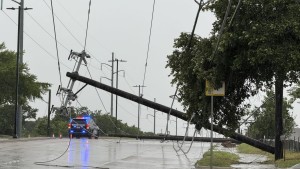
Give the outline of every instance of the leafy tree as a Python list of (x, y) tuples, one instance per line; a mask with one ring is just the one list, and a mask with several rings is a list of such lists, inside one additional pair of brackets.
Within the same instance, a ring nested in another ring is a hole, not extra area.
[[(299, 1), (291, 0), (259, 0), (255, 1), (249, 0), (243, 0), (236, 13), (235, 10), (239, 1), (236, 0), (231, 4), (228, 16), (225, 21), (225, 7), (231, 2), (218, 0), (211, 3), (205, 9), (213, 11), (217, 19), (214, 23), (211, 37), (207, 38), (195, 37), (192, 44), (191, 50), (186, 50), (189, 37), (187, 34), (182, 34), (179, 38), (175, 40), (175, 50), (172, 55), (167, 56), (169, 60), (167, 66), (171, 68), (171, 75), (174, 77), (172, 83), (179, 87), (179, 95), (183, 104), (189, 115), (196, 112), (196, 118), (199, 120), (198, 127), (207, 126), (209, 115), (210, 100), (205, 95), (205, 80), (211, 81), (217, 89), (220, 85), (221, 80), (226, 82), (226, 96), (215, 98), (214, 117), (214, 123), (232, 129), (236, 129), (240, 118), (245, 114), (246, 107), (242, 104), (245, 99), (256, 94), (265, 85), (269, 89), (275, 84), (276, 106), (276, 121), (277, 127), (276, 144), (275, 159), (283, 157), (279, 152), (282, 146), (279, 138), (282, 133), (282, 103), (284, 82), (290, 84), (298, 81), (300, 73), (300, 53), (299, 49), (300, 45), (300, 25), (299, 21), (300, 15), (300, 5)], [(219, 43), (218, 42), (219, 33), (222, 28), (223, 20), (226, 24)], [(216, 50), (215, 49), (216, 44), (220, 44)]]
[(39, 117), (36, 121), (35, 128), (34, 134), (35, 133), (39, 136), (47, 136), (47, 117), (45, 116), (40, 118)]
[(292, 98), (292, 100), (293, 102), (300, 98), (300, 82), (298, 82), (298, 83), (289, 90), (288, 89), (289, 94)]
[[(265, 84), (269, 89), (275, 82), (275, 80), (289, 82), (297, 82), (299, 77), (300, 66), (298, 61), (300, 57), (299, 49), (300, 45), (299, 17), (299, 5), (296, 1), (284, 0), (280, 1), (268, 0), (255, 1), (245, 0), (241, 4), (235, 16), (234, 11), (237, 5), (237, 1), (234, 1), (227, 19), (224, 32), (221, 37), (219, 47), (214, 51), (225, 13), (224, 7), (227, 6), (228, 1), (213, 1), (206, 9), (214, 12), (217, 18), (210, 38), (193, 37), (192, 44), (190, 51), (186, 50), (190, 35), (183, 33), (176, 39), (174, 44), (175, 50), (168, 58), (167, 67), (171, 68), (171, 74), (173, 77), (172, 83), (178, 85), (180, 99), (189, 115), (196, 112), (196, 116), (201, 126), (205, 125), (208, 121), (210, 114), (210, 99), (205, 96), (205, 80), (210, 80), (218, 88), (221, 81), (225, 81), (226, 85), (226, 97), (215, 97), (214, 112), (214, 123), (232, 129), (237, 129), (240, 118), (243, 116), (248, 105), (243, 105), (243, 101), (247, 98), (256, 94)], [(232, 20), (231, 24), (228, 23)]]
[[(259, 139), (267, 138), (268, 139), (274, 139), (275, 137), (275, 110), (274, 106), (275, 102), (275, 93), (272, 91), (267, 91), (267, 94), (263, 101), (264, 102), (260, 109), (253, 110), (250, 114), (253, 114), (254, 121), (248, 128), (247, 135), (254, 138)], [(284, 127), (283, 134), (288, 137), (293, 131), (293, 129), (296, 125), (290, 111), (290, 110), (294, 109), (293, 108), (291, 104), (293, 103), (285, 98), (284, 97), (283, 106), (283, 113)]]
[[(2, 129), (0, 132), (3, 134), (12, 134), (14, 122), (14, 110), (15, 98), (16, 66), (16, 52), (12, 51), (6, 49), (4, 43), (1, 43), (0, 46), (0, 97), (0, 124)], [(46, 83), (42, 83), (37, 81), (37, 77), (34, 75), (29, 73), (29, 67), (25, 64), (20, 66), (20, 73), (21, 71), (20, 78), (19, 88), (20, 94), (19, 103), (23, 105), (23, 123), (27, 119), (31, 118), (35, 118), (37, 110), (29, 106), (29, 101), (32, 101), (36, 99), (42, 99), (42, 95), (47, 91), (51, 84)]]

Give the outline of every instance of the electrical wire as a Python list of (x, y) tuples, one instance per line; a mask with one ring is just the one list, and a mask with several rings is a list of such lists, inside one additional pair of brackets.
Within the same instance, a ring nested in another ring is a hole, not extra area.
[[(41, 45), (32, 37), (25, 31), (23, 32), (39, 47), (46, 53), (54, 59), (57, 60), (57, 58), (48, 51)], [(2, 11), (17, 27), (17, 23), (3, 10)], [(71, 70), (71, 68), (62, 62), (61, 64), (70, 70)]]
[[(54, 14), (54, 15), (63, 26), (67, 31), (74, 39), (81, 47), (85, 47), (83, 45), (74, 35), (66, 26), (60, 19), (57, 15)], [(51, 10), (51, 7), (47, 4), (48, 3), (44, 0), (43, 1), (50, 10)]]
[(60, 62), (58, 48), (57, 41), (57, 37), (56, 28), (54, 14), (54, 9), (52, 0), (50, 0), (51, 4), (52, 18), (54, 31), (55, 41), (56, 49), (56, 53), (58, 64), (59, 76), (60, 82), (61, 87), (62, 85), (62, 78), (61, 73)]
[[(60, 2), (61, 1), (57, 1), (57, 4), (63, 8), (63, 9), (70, 17), (80, 28), (84, 30), (85, 29), (83, 25), (73, 16), (72, 15)], [(110, 53), (111, 50), (109, 50), (94, 37), (96, 36), (90, 36), (91, 38), (92, 39), (98, 43), (100, 47), (101, 46), (104, 50), (105, 48), (106, 52)]]
[(230, 25), (227, 27), (230, 27), (233, 21), (233, 19), (234, 19), (238, 9), (239, 9), (241, 2), (241, 0), (239, 0), (236, 8), (232, 17), (231, 18), (231, 19), (228, 25)]
[[(76, 37), (67, 27), (58, 16), (54, 14), (54, 15), (66, 30), (73, 38), (81, 47), (85, 48), (85, 47)], [(101, 63), (96, 57), (92, 56), (92, 54), (90, 54), (90, 56), (100, 63)], [(50, 10), (51, 10), (51, 7), (47, 4), (48, 3), (44, 0), (43, 1)], [(87, 52), (91, 53), (92, 52), (87, 51)]]
[[(46, 33), (53, 39), (55, 40), (55, 37), (54, 37), (40, 24), (29, 12), (25, 11), (26, 13), (38, 26)], [(65, 50), (69, 51), (69, 49), (61, 43), (58, 41), (57, 40), (58, 44), (60, 44)]]
[(224, 18), (222, 23), (221, 28), (219, 32), (219, 33), (216, 46), (214, 52), (213, 50), (212, 58), (214, 58), (218, 49), (221, 37), (223, 33), (225, 26), (226, 21), (229, 13), (231, 4), (231, 0), (228, 0), (228, 3)]
[[(106, 108), (100, 95), (96, 87), (94, 87), (98, 97), (106, 113), (108, 112)], [(111, 122), (114, 126), (114, 127), (125, 134), (129, 135), (129, 134), (117, 127), (115, 123), (114, 123), (110, 117), (111, 116), (108, 116)], [(86, 66), (91, 79), (94, 79), (92, 77), (89, 69), (88, 66)]]
[(91, 1), (91, 0), (89, 2), (88, 16), (86, 30), (85, 41), (84, 46), (84, 50), (86, 50), (86, 48), (87, 38), (89, 25), (90, 15)]
[[(152, 14), (151, 18), (150, 31), (148, 39), (147, 52), (145, 67), (144, 72), (143, 82), (142, 86), (144, 86), (145, 82), (146, 75), (147, 69), (148, 61), (150, 46), (152, 32), (152, 28), (154, 15), (155, 7), (155, 2), (157, 1), (153, 0)], [(142, 95), (144, 91), (144, 90), (142, 87)]]
[[(201, 0), (200, 3), (197, 3), (199, 7), (197, 12), (193, 27), (192, 31), (188, 44), (187, 49), (187, 53), (189, 53), (192, 42), (192, 40), (194, 36), (195, 31), (199, 16), (201, 10), (203, 6), (203, 0)], [(173, 99), (172, 100), (171, 106), (168, 114), (166, 128), (164, 139), (164, 141), (167, 135), (168, 125), (168, 124), (170, 117), (169, 119), (172, 109), (175, 99), (175, 98), (177, 94), (178, 88), (179, 87), (177, 84)]]

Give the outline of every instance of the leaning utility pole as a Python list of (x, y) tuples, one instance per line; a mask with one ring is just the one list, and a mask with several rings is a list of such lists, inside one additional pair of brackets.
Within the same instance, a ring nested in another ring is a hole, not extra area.
[[(85, 85), (75, 93), (73, 92), (73, 88), (76, 80), (72, 79), (70, 79), (69, 83), (67, 87), (67, 88), (60, 86), (56, 94), (56, 95), (61, 94), (61, 92), (66, 95), (65, 100), (62, 101), (61, 106), (62, 107), (54, 107), (54, 110), (56, 110), (63, 114), (67, 114), (71, 115), (72, 114), (68, 112), (67, 107), (69, 101), (73, 101), (77, 98), (77, 94), (84, 88), (87, 86)], [(79, 57), (79, 61), (75, 63), (76, 68), (74, 72), (73, 73), (79, 74), (79, 70), (83, 62), (84, 62), (86, 66), (87, 64), (86, 58), (90, 58), (90, 54), (89, 56), (83, 49), (83, 51), (79, 53), (71, 50), (68, 60), (73, 59), (77, 60)], [(76, 65), (77, 63), (77, 67)]]
[[(140, 131), (140, 103), (138, 103), (138, 128)], [(137, 85), (132, 87), (138, 87), (139, 89), (139, 95), (138, 96), (142, 98), (143, 97), (140, 92), (140, 88), (147, 87), (142, 85), (141, 85)]]
[[(66, 75), (71, 78), (101, 89), (106, 91), (117, 95), (124, 98), (138, 103), (148, 107), (153, 108), (157, 110), (165, 113), (169, 113), (170, 111), (170, 114), (183, 120), (188, 121), (189, 117), (184, 113), (166, 106), (162, 105), (146, 99), (140, 97), (121, 90), (115, 88), (111, 88), (110, 86), (100, 83), (96, 81), (79, 75), (75, 73), (69, 73), (69, 71)], [(221, 126), (213, 125), (213, 130), (218, 133), (225, 135), (234, 139), (253, 146), (267, 152), (274, 154), (274, 147), (266, 144), (262, 142), (246, 136), (233, 132), (225, 128), (219, 127)], [(211, 124), (207, 122), (203, 127), (207, 129), (210, 129)], [(195, 117), (192, 121), (193, 125), (199, 123)], [(199, 130), (202, 128), (196, 128)], [(196, 127), (200, 127), (198, 126), (196, 125)]]

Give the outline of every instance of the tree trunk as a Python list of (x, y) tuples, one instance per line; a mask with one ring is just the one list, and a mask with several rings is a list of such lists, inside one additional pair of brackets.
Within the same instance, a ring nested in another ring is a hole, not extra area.
[[(84, 77), (78, 75), (78, 73), (69, 73), (68, 71), (67, 76), (75, 80), (77, 80), (90, 85), (101, 89), (127, 99), (141, 104), (157, 110), (165, 113), (169, 113), (170, 109), (169, 107), (160, 104), (126, 92), (109, 86), (98, 82), (94, 80)], [(213, 127), (213, 131), (214, 131), (221, 134), (226, 135), (236, 140), (253, 146), (267, 152), (274, 154), (274, 147), (271, 146), (257, 140), (248, 137), (237, 133), (231, 132), (227, 129), (214, 125)], [(189, 120), (185, 113), (179, 111), (174, 109), (172, 109), (171, 114), (172, 115), (181, 119), (187, 121)], [(209, 129), (211, 124), (209, 123), (208, 122), (207, 126), (203, 126), (204, 128)], [(197, 120), (192, 120), (192, 123), (197, 124)]]
[(276, 78), (275, 85), (275, 98), (276, 96), (275, 107), (275, 160), (282, 159), (283, 157), (283, 146), (280, 136), (282, 136), (283, 132), (283, 120), (282, 113), (283, 95), (283, 80), (279, 79), (281, 78)]

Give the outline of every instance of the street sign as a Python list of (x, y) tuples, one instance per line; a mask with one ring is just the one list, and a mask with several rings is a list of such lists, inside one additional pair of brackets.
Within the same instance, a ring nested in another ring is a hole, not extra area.
[(212, 83), (207, 80), (206, 81), (205, 92), (206, 96), (224, 96), (225, 94), (225, 82), (222, 82), (222, 84), (221, 88), (217, 89), (215, 89)]

